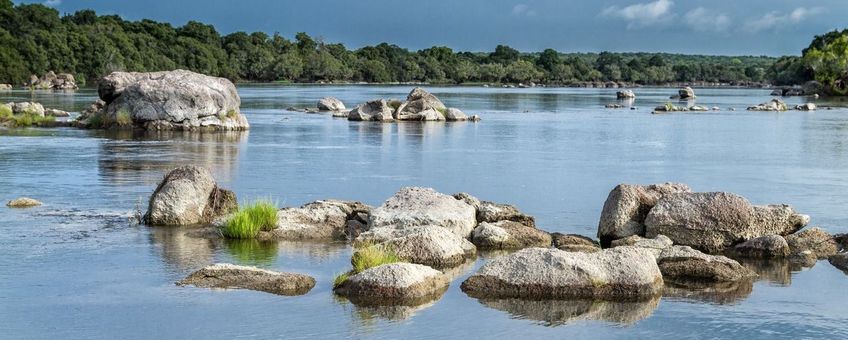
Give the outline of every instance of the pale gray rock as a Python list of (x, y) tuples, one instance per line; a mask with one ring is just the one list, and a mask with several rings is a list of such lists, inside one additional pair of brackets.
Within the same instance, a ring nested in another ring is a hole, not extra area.
[(319, 100), (317, 104), (317, 108), (321, 111), (333, 111), (337, 112), (347, 110), (343, 102), (337, 98), (333, 97), (326, 97)]
[(367, 214), (372, 208), (360, 202), (337, 200), (320, 200), (303, 205), (298, 208), (283, 208), (278, 211), (278, 220), (275, 228), (267, 232), (260, 232), (259, 237), (280, 240), (343, 240), (349, 237), (356, 237), (348, 234), (348, 222), (353, 221), (360, 223), (365, 221), (357, 221), (357, 214), (362, 213)]
[(733, 282), (752, 278), (757, 275), (736, 261), (726, 257), (706, 254), (686, 246), (673, 246), (664, 250), (657, 259), (657, 263), (665, 279), (677, 282)]
[(485, 298), (575, 299), (622, 300), (649, 299), (660, 294), (663, 284), (663, 279), (654, 257), (648, 250), (634, 247), (620, 247), (593, 253), (569, 252), (556, 249), (528, 248), (509, 255), (499, 257), (489, 261), (461, 285), (462, 290), (472, 297)]
[(377, 100), (372, 100), (358, 106), (348, 113), (348, 120), (353, 121), (393, 121), (394, 119), (392, 115), (394, 110), (389, 106), (385, 100), (381, 99)]
[(485, 222), (481, 223), (473, 230), (471, 238), (472, 242), (478, 247), (482, 249), (520, 249), (532, 247), (550, 247), (552, 243), (551, 235), (541, 230), (520, 223), (506, 220), (495, 222)]
[(13, 89), (13, 86), (9, 84), (0, 84), (0, 91), (8, 91)]
[(42, 205), (42, 202), (28, 197), (22, 197), (16, 198), (11, 200), (6, 203), (7, 207), (14, 208), (25, 208), (34, 207)]
[(150, 198), (147, 212), (144, 217), (145, 222), (152, 225), (190, 225), (210, 222), (217, 217), (225, 215), (235, 210), (237, 206), (235, 194), (229, 191), (218, 188), (216, 183), (209, 170), (201, 167), (191, 166), (177, 168), (169, 172), (160, 183)]
[(673, 244), (672, 240), (663, 235), (658, 235), (653, 238), (644, 238), (638, 235), (635, 235), (616, 240), (611, 243), (611, 247), (630, 246), (648, 249), (657, 257), (666, 249), (672, 246)]
[(371, 268), (351, 276), (341, 284), (334, 288), (335, 293), (348, 297), (355, 303), (394, 304), (415, 304), (420, 302), (431, 301), (433, 297), (443, 294), (450, 282), (445, 275), (439, 271), (424, 265), (408, 263), (392, 263)]
[(56, 109), (45, 109), (44, 112), (45, 116), (60, 117), (68, 117), (71, 115), (68, 112)]
[(796, 110), (805, 111), (815, 111), (817, 108), (815, 104), (813, 103), (806, 103), (804, 104), (796, 105), (795, 108)]
[(645, 219), (645, 236), (651, 238), (661, 234), (669, 237), (675, 244), (688, 246), (711, 253), (719, 253), (736, 244), (757, 237), (771, 235), (788, 235), (800, 229), (810, 221), (808, 216), (795, 213), (793, 209), (786, 205), (753, 206), (743, 197), (731, 193), (719, 192), (709, 193), (681, 193), (668, 195), (658, 200)]
[(181, 286), (191, 285), (202, 288), (239, 288), (266, 292), (274, 294), (290, 296), (307, 294), (315, 285), (315, 279), (306, 275), (291, 273), (278, 272), (252, 267), (218, 263), (201, 269), (176, 283)]
[(142, 73), (130, 72), (114, 72), (100, 80), (98, 87), (98, 93), (105, 105), (98, 114), (102, 115), (101, 121), (120, 122), (128, 117), (134, 126), (152, 130), (245, 130), (249, 128), (246, 117), (240, 113), (240, 98), (233, 83), (224, 78), (213, 77), (184, 70)]
[(624, 90), (616, 92), (617, 99), (629, 99), (636, 98), (636, 97), (635, 93), (631, 90)]
[(469, 237), (472, 231), (477, 224), (476, 215), (476, 209), (472, 206), (451, 196), (439, 193), (430, 188), (412, 187), (403, 188), (377, 208), (373, 209), (369, 217), (368, 230), (374, 232), (387, 233), (398, 233), (403, 234), (403, 230), (421, 226), (438, 226), (446, 229), (463, 238)]
[(445, 119), (448, 121), (464, 121), (468, 120), (468, 116), (463, 112), (460, 110), (456, 108), (448, 108), (445, 114)]
[(466, 239), (458, 236), (443, 228), (432, 226), (422, 227), (415, 232), (408, 235), (383, 242), (377, 246), (393, 251), (401, 258), (408, 262), (430, 266), (438, 269), (455, 267), (464, 263), (476, 255), (476, 247)]
[(398, 107), (394, 114), (395, 119), (399, 120), (422, 121), (444, 121), (447, 108), (436, 96), (419, 87), (415, 87), (409, 94), (406, 101)]
[(645, 228), (644, 221), (649, 212), (660, 198), (670, 194), (692, 191), (687, 185), (678, 183), (665, 183), (644, 186), (640, 185), (621, 184), (615, 187), (609, 194), (604, 204), (598, 227), (598, 235), (602, 246), (609, 247), (613, 240), (634, 235), (645, 235)]
[(45, 116), (45, 110), (42, 104), (34, 102), (11, 102), (6, 104), (11, 110), (13, 114), (18, 115), (22, 115), (22, 114), (38, 116), (43, 117)]

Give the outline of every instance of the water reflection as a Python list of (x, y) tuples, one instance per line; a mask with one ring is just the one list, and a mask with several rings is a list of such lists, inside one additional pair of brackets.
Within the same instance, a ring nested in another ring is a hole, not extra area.
[(552, 327), (564, 325), (578, 321), (589, 320), (604, 321), (621, 325), (631, 325), (652, 315), (659, 305), (660, 298), (656, 297), (646, 301), (617, 302), (592, 300), (535, 300), (513, 299), (480, 299), (479, 302), (487, 307), (507, 312), (514, 318), (532, 320), (536, 321), (543, 325)]
[(108, 139), (100, 144), (100, 156), (98, 160), (100, 173), (112, 185), (135, 183), (141, 173), (154, 173), (158, 176), (177, 166), (188, 164), (204, 166), (214, 170), (217, 179), (228, 181), (234, 177), (237, 169), (239, 150), (247, 140), (248, 131), (238, 131), (207, 133), (180, 131), (150, 131), (128, 130), (124, 131), (101, 131), (99, 136)]
[(750, 296), (753, 290), (753, 280), (746, 280), (735, 282), (714, 283), (677, 281), (666, 280), (662, 296), (671, 298), (718, 304), (733, 304), (738, 303)]
[(373, 299), (347, 298), (335, 295), (334, 302), (343, 306), (353, 305), (352, 313), (357, 320), (364, 325), (372, 324), (377, 319), (383, 319), (393, 321), (405, 320), (410, 318), (420, 311), (432, 307), (441, 299), (448, 287), (443, 287), (445, 288), (433, 295), (412, 299), (400, 301), (388, 301), (377, 299)]
[(150, 242), (157, 246), (163, 260), (168, 264), (183, 272), (194, 270), (214, 263), (215, 241), (210, 239), (194, 237), (187, 234), (188, 228), (166, 227), (149, 227), (150, 233)]
[(757, 281), (766, 281), (772, 284), (783, 286), (791, 286), (793, 273), (814, 266), (816, 262), (806, 263), (784, 259), (736, 259), (742, 265), (758, 274)]
[(262, 241), (251, 239), (225, 239), (224, 242), (227, 249), (237, 264), (243, 265), (265, 267), (272, 265), (276, 260), (278, 255), (279, 245), (275, 242)]

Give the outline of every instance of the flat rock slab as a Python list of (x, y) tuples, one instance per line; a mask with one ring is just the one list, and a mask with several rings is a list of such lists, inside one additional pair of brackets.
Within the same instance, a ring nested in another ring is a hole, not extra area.
[(450, 284), (448, 278), (441, 272), (425, 265), (406, 263), (392, 263), (371, 268), (351, 276), (345, 281), (334, 289), (336, 293), (347, 297), (353, 302), (357, 304), (391, 305), (396, 304), (412, 305), (425, 303), (441, 296)]
[(503, 220), (495, 223), (484, 222), (479, 225), (473, 230), (471, 239), (476, 246), (482, 249), (521, 249), (531, 247), (550, 247), (552, 243), (552, 239), (549, 233), (520, 223), (507, 220)]
[(21, 197), (19, 198), (13, 199), (7, 202), (7, 207), (14, 208), (25, 208), (34, 207), (42, 205), (42, 202), (31, 198), (25, 197)]
[(571, 299), (630, 300), (648, 299), (657, 295), (662, 291), (663, 279), (654, 257), (648, 250), (632, 247), (619, 247), (594, 253), (568, 252), (556, 249), (530, 248), (491, 260), (462, 284), (461, 289), (472, 297), (485, 298)]
[(673, 246), (663, 251), (657, 260), (658, 265), (665, 280), (672, 280), (679, 283), (698, 282), (732, 282), (755, 278), (757, 274), (746, 268), (736, 261), (726, 257), (706, 254), (687, 246)]
[(181, 286), (190, 285), (203, 288), (237, 288), (261, 291), (279, 295), (291, 296), (307, 294), (315, 285), (315, 279), (306, 275), (291, 273), (278, 272), (252, 267), (229, 264), (215, 264), (201, 269), (176, 283)]

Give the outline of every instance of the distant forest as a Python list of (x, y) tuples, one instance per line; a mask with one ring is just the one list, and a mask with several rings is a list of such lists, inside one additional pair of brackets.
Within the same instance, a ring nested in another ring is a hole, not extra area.
[[(38, 4), (15, 5), (9, 0), (0, 0), (0, 83), (22, 84), (32, 74), (41, 75), (50, 70), (74, 74), (78, 80), (90, 82), (113, 71), (155, 71), (181, 68), (240, 81), (316, 82), (321, 81), (466, 83), (523, 83), (567, 84), (589, 81), (612, 81), (645, 84), (665, 84), (675, 82), (696, 82), (798, 84), (820, 77), (815, 68), (828, 68), (828, 74), (821, 79), (837, 85), (845, 76), (845, 48), (834, 58), (831, 42), (848, 44), (843, 31), (816, 38), (803, 57), (729, 56), (686, 55), (659, 53), (563, 53), (550, 49), (533, 53), (524, 53), (505, 45), (497, 46), (493, 52), (458, 52), (439, 46), (413, 51), (387, 43), (351, 50), (339, 43), (328, 43), (300, 32), (291, 40), (277, 34), (235, 32), (222, 37), (213, 26), (192, 21), (180, 27), (149, 20), (127, 21), (115, 15), (98, 15), (90, 9), (61, 17), (55, 9)], [(808, 52), (817, 56), (807, 58)]]

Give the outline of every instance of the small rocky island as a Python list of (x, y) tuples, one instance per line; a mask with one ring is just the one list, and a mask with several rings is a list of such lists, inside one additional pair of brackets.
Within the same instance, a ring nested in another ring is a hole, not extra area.
[[(596, 316), (601, 319), (633, 321), (648, 315), (660, 296), (698, 295), (712, 290), (746, 295), (759, 274), (740, 262), (747, 259), (784, 259), (800, 267), (814, 266), (818, 259), (829, 259), (834, 266), (848, 270), (845, 255), (837, 252), (846, 247), (846, 235), (830, 235), (818, 227), (806, 228), (811, 217), (796, 212), (790, 205), (754, 205), (741, 196), (726, 192), (694, 192), (686, 184), (618, 185), (607, 196), (598, 225), (598, 241), (585, 236), (550, 233), (538, 228), (535, 219), (512, 205), (481, 200), (467, 193), (443, 194), (429, 188), (405, 187), (376, 208), (359, 202), (330, 199), (287, 208), (251, 206), (235, 207), (233, 193), (219, 187), (206, 169), (183, 166), (166, 175), (150, 199), (146, 222), (156, 225), (197, 225), (190, 235), (203, 238), (239, 237), (266, 240), (311, 240), (315, 242), (348, 242), (354, 249), (350, 269), (333, 280), (334, 292), (359, 305), (421, 306), (440, 298), (457, 274), (456, 270), (475, 260), (479, 251), (513, 251), (490, 259), (459, 286), (463, 292), (487, 305), (495, 305), (510, 310), (538, 301), (607, 301), (612, 305), (637, 303), (612, 315)], [(303, 274), (273, 272), (256, 268), (217, 264), (190, 275), (180, 285), (253, 289), (285, 295), (306, 293), (314, 282)], [(231, 228), (251, 227), (247, 233), (233, 233)]]
[(370, 121), (385, 122), (408, 121), (480, 121), (480, 117), (476, 115), (468, 116), (462, 111), (456, 108), (448, 108), (439, 98), (420, 87), (415, 87), (407, 96), (405, 101), (394, 99), (376, 99), (365, 102), (348, 111), (342, 101), (334, 97), (326, 97), (319, 100), (317, 110), (309, 109), (304, 110), (310, 113), (315, 112), (328, 111), (333, 113), (333, 117), (340, 118), (346, 118), (351, 121)]

